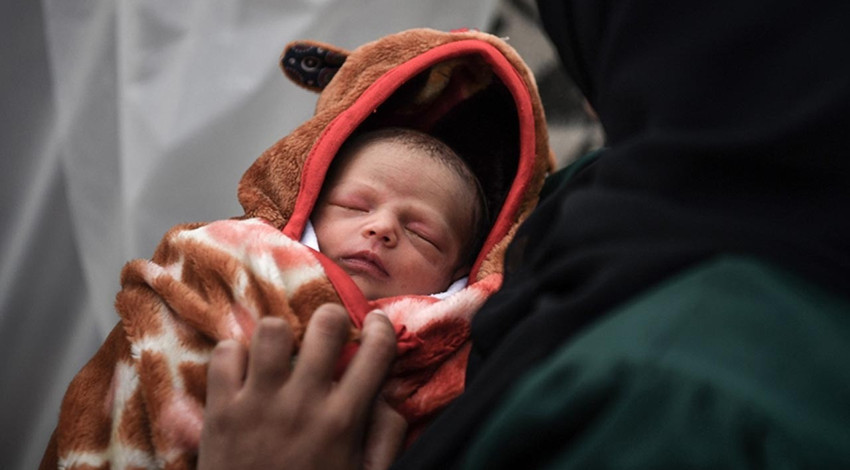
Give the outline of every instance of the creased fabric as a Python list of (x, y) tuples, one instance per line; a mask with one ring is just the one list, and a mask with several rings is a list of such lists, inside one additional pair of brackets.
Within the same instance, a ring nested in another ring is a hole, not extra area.
[[(117, 307), (122, 320), (93, 359), (70, 385), (56, 432), (58, 464), (61, 468), (133, 467), (194, 468), (202, 426), (207, 367), (212, 349), (219, 340), (234, 339), (247, 345), (259, 319), (267, 315), (287, 319), (298, 342), (311, 315), (321, 304), (340, 301), (315, 251), (287, 237), (262, 220), (250, 219), (215, 222), (207, 225), (176, 227), (165, 237), (152, 260), (136, 260), (125, 265)], [(399, 336), (399, 355), (383, 394), (414, 426), (444, 406), (462, 390), (470, 319), (483, 302), (500, 285), (501, 275), (495, 274), (441, 301), (424, 295), (376, 300), (369, 305), (386, 311)], [(350, 347), (355, 347), (359, 331), (352, 326)]]

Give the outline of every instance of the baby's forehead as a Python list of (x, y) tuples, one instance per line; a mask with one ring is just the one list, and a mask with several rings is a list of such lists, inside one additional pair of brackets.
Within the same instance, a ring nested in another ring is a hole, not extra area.
[[(480, 218), (487, 212), (482, 188), (473, 171), (462, 158), (448, 146), (436, 138), (417, 132), (409, 135), (405, 132), (384, 135), (377, 133), (358, 137), (346, 143), (340, 151), (332, 169), (331, 180), (326, 180), (326, 185), (331, 186), (340, 183), (342, 179), (348, 180), (368, 176), (370, 165), (387, 165), (382, 171), (396, 172), (399, 177), (438, 178), (441, 185), (454, 194), (455, 199), (439, 208), (450, 216), (454, 213), (454, 223), (467, 223), (457, 218), (470, 219), (476, 226)], [(396, 164), (403, 159), (403, 165)]]
[(343, 174), (347, 174), (372, 170), (379, 170), (384, 172), (417, 175), (428, 173), (438, 174), (445, 180), (451, 180), (453, 185), (474, 187), (461, 170), (464, 163), (457, 157), (458, 162), (453, 162), (451, 158), (444, 155), (436, 154), (430, 149), (408, 142), (391, 139), (380, 139), (360, 143), (354, 147), (348, 148), (338, 156), (334, 165), (339, 167)]

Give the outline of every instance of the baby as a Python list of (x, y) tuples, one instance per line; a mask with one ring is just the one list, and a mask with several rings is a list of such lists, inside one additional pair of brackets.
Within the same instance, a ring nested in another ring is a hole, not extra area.
[(468, 274), (482, 236), (487, 228), (483, 196), (476, 178), (461, 158), (444, 143), (424, 133), (403, 128), (388, 128), (359, 135), (342, 148), (331, 169), (325, 186), (311, 217), (319, 250), (349, 274), (368, 300), (408, 294), (432, 295), (445, 291)]
[(530, 73), (513, 50), (501, 40), (483, 33), (412, 30), (364, 46), (350, 56), (325, 45), (298, 42), (288, 46), (281, 60), (287, 75), (308, 89), (321, 92), (315, 115), (264, 152), (243, 175), (237, 192), (245, 214), (230, 219), (177, 225), (166, 233), (151, 258), (132, 260), (124, 267), (115, 306), (121, 321), (68, 387), (54, 435), (45, 454), (44, 468), (194, 468), (203, 421), (207, 367), (213, 347), (225, 339), (248, 344), (261, 317), (278, 317), (290, 324), (296, 353), (306, 325), (316, 309), (327, 302), (343, 304), (351, 320), (351, 340), (341, 351), (337, 367), (340, 374), (356, 352), (363, 321), (369, 310), (381, 309), (394, 326), (397, 342), (395, 363), (382, 388), (382, 397), (408, 421), (408, 441), (463, 390), (472, 317), (502, 283), (504, 249), (534, 204), (549, 164), (544, 115)]

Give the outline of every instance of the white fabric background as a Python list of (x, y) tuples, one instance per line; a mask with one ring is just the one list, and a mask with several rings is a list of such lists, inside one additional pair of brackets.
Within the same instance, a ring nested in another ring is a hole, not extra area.
[(122, 265), (131, 258), (149, 257), (165, 230), (178, 222), (219, 219), (242, 213), (235, 196), (239, 176), (262, 151), (310, 116), (316, 97), (285, 80), (276, 63), (285, 43), (295, 39), (316, 39), (350, 49), (377, 37), (412, 27), (427, 26), (445, 30), (460, 27), (487, 28), (497, 0), (44, 0), (1, 3), (0, 30), (5, 33), (0, 58), (0, 271), (0, 468), (36, 468), (56, 419), (60, 398), (72, 376), (89, 358), (118, 319), (112, 306)]

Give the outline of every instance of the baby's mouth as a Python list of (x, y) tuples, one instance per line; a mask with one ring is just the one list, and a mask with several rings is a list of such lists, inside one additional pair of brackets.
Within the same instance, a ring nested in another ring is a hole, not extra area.
[(353, 254), (344, 256), (340, 258), (340, 263), (349, 274), (359, 273), (367, 275), (374, 278), (388, 278), (389, 274), (378, 256), (371, 252), (367, 251), (362, 251)]

